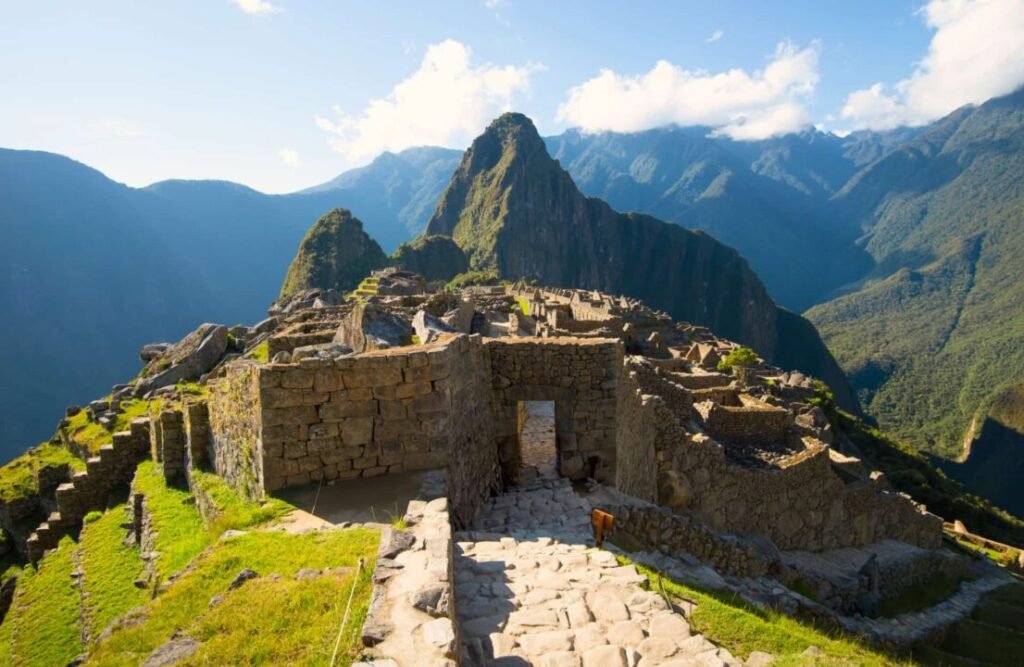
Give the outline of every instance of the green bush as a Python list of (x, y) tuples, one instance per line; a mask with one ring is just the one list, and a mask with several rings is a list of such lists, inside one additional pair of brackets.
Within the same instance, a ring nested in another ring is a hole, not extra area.
[(93, 510), (86, 514), (83, 519), (84, 523), (91, 523), (99, 519), (103, 516), (102, 512), (97, 510)]
[(757, 354), (751, 349), (747, 347), (741, 347), (732, 351), (723, 359), (718, 364), (718, 371), (726, 371), (734, 367), (748, 367), (757, 365), (761, 361)]

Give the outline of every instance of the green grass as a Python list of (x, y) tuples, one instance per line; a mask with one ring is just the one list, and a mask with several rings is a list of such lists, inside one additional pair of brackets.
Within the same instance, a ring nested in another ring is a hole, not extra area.
[[(193, 571), (177, 580), (168, 591), (149, 603), (144, 622), (115, 631), (91, 654), (89, 665), (136, 665), (177, 631), (206, 642), (198, 654), (185, 664), (321, 664), (327, 663), (352, 580), (351, 575), (298, 582), (292, 577), (302, 568), (354, 567), (360, 557), (371, 564), (380, 536), (374, 531), (356, 528), (295, 535), (276, 531), (252, 532), (222, 541), (199, 558)], [(357, 599), (349, 623), (354, 632), (346, 633), (345, 660), (340, 664), (350, 664), (372, 586), (368, 573), (360, 578)], [(252, 580), (233, 592), (227, 592), (228, 585), (243, 568), (251, 568), (261, 575), (281, 574), (281, 581)], [(210, 611), (210, 599), (223, 593), (223, 600)]]
[[(39, 564), (39, 569), (26, 568), (19, 580), (13, 604), (4, 621), (4, 628), (0, 633), (11, 638), (7, 643), (19, 667), (50, 667), (67, 664), (82, 652), (78, 621), (81, 608), (81, 599), (78, 589), (74, 587), (72, 556), (76, 548), (75, 542), (66, 536), (56, 549), (47, 555)], [(0, 654), (0, 665), (6, 659)], [(9, 665), (12, 661), (9, 654), (6, 658)]]
[(132, 419), (145, 416), (150, 412), (150, 402), (142, 399), (126, 399), (121, 401), (122, 412), (117, 415), (113, 429), (109, 430), (97, 422), (90, 421), (87, 413), (84, 409), (68, 419), (67, 433), (72, 441), (94, 454), (98, 452), (100, 447), (111, 442), (111, 435), (115, 432), (128, 430)]
[(147, 508), (152, 518), (153, 529), (156, 533), (155, 548), (158, 553), (156, 571), (162, 579), (182, 569), (213, 541), (187, 490), (168, 486), (157, 465), (150, 461), (144, 461), (139, 465), (136, 477), (136, 490), (145, 496)]
[(111, 622), (129, 610), (145, 603), (147, 599), (146, 591), (136, 588), (133, 582), (143, 574), (143, 564), (135, 544), (125, 545), (124, 540), (127, 532), (120, 524), (126, 520), (125, 505), (118, 505), (101, 514), (96, 520), (87, 523), (82, 530), (79, 543), (80, 551), (79, 561), (84, 574), (82, 581), (87, 593), (83, 616), (90, 638), (94, 641)]
[(516, 301), (522, 314), (525, 316), (530, 316), (529, 308), (529, 304), (526, 299), (521, 297), (517, 297)]
[[(736, 595), (703, 591), (662, 578), (662, 582), (669, 595), (696, 603), (696, 609), (688, 618), (691, 627), (715, 643), (725, 647), (736, 657), (746, 659), (754, 650), (773, 654), (776, 658), (772, 665), (852, 665), (875, 666), (910, 664), (892, 656), (875, 651), (852, 638), (826, 632), (777, 612), (755, 608), (743, 602)], [(657, 571), (637, 564), (637, 569), (649, 578), (651, 590), (660, 591)], [(815, 657), (808, 657), (800, 655), (810, 646), (819, 647), (825, 654)], [(629, 563), (627, 559), (620, 557), (620, 561)]]
[(734, 367), (745, 367), (757, 365), (760, 361), (758, 355), (751, 349), (747, 347), (741, 347), (728, 353), (725, 358), (720, 361), (717, 366), (719, 371), (726, 371)]
[(294, 509), (294, 506), (281, 499), (271, 497), (262, 504), (243, 498), (218, 475), (199, 470), (192, 472), (192, 482), (202, 490), (218, 509), (218, 516), (208, 528), (214, 538), (229, 529), (241, 529), (279, 519)]
[(66, 464), (76, 471), (85, 470), (85, 462), (69, 450), (61, 445), (49, 443), (43, 443), (31, 449), (0, 468), (0, 500), (7, 501), (25, 497), (38, 491), (36, 475), (40, 468)]
[(246, 356), (260, 363), (269, 363), (269, 345), (268, 341), (263, 341), (248, 352)]

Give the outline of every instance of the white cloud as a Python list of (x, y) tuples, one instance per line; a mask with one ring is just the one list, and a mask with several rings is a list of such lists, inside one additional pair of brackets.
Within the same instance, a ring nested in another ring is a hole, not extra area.
[(329, 143), (353, 163), (366, 161), (384, 150), (395, 151), (417, 145), (437, 145), (463, 148), (495, 116), (510, 109), (514, 96), (529, 91), (529, 77), (540, 65), (498, 66), (490, 64), (472, 65), (470, 48), (450, 38), (442, 43), (429, 46), (419, 69), (409, 77), (395, 85), (387, 97), (371, 100), (359, 115), (349, 115), (336, 108), (337, 119), (333, 120), (320, 116), (316, 116), (316, 125), (329, 134)]
[(602, 70), (599, 75), (571, 89), (568, 98), (558, 109), (558, 119), (587, 131), (637, 131), (674, 123), (682, 125), (711, 125), (718, 133), (738, 139), (758, 139), (798, 130), (809, 124), (809, 114), (802, 103), (812, 95), (819, 80), (818, 63), (820, 44), (816, 41), (801, 50), (791, 43), (780, 43), (767, 66), (751, 73), (739, 68), (715, 74), (700, 70), (687, 70), (666, 61), (660, 61), (647, 73), (637, 76), (620, 75), (610, 70)]
[(724, 35), (724, 31), (720, 29), (716, 29), (705, 41), (707, 43), (712, 43), (716, 42), (721, 39)]
[(290, 167), (296, 167), (299, 162), (299, 153), (293, 149), (283, 148), (277, 152), (280, 158), (284, 164)]
[(246, 13), (256, 15), (267, 14), (281, 11), (279, 7), (266, 0), (234, 0), (235, 4)]
[(940, 117), (965, 104), (982, 102), (990, 98), (1011, 92), (1024, 83), (1024, 0), (930, 0), (920, 11), (927, 26), (935, 31), (927, 54), (908, 78), (898, 82), (890, 94), (882, 83), (849, 94), (841, 113), (856, 128), (886, 129), (902, 125), (920, 125)]

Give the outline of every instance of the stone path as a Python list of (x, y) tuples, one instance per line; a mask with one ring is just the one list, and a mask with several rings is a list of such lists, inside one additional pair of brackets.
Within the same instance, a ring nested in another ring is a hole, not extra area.
[(534, 468), (539, 475), (552, 477), (556, 476), (556, 460), (557, 454), (555, 434), (554, 402), (526, 401), (525, 405), (528, 415), (522, 432), (520, 436), (520, 449), (523, 467)]
[(575, 494), (568, 480), (541, 477), (491, 500), (470, 530), (456, 534), (454, 571), (456, 606), (466, 665), (512, 667), (535, 665), (543, 667), (672, 667), (741, 665), (740, 661), (692, 631), (684, 617), (672, 610), (658, 594), (641, 589), (645, 578), (631, 566), (620, 566), (611, 552), (593, 548), (589, 524), (590, 504)]

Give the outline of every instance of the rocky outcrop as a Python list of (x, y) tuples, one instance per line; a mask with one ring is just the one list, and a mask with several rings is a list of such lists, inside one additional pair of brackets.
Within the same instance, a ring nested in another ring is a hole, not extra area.
[[(784, 357), (788, 364), (829, 382), (842, 406), (856, 410), (856, 402), (844, 375), (812, 327), (796, 315), (780, 310), (742, 256), (709, 236), (639, 214), (616, 212), (600, 199), (583, 197), (568, 174), (548, 153), (532, 122), (522, 114), (507, 113), (495, 120), (466, 153), (426, 229), (426, 235), (449, 235), (468, 257), (472, 270), (495, 271), (504, 279), (533, 278), (547, 285), (592, 289), (633, 296), (680, 319), (710, 327), (720, 334), (751, 346), (771, 362)], [(782, 330), (799, 330), (800, 340), (791, 341)]]
[(376, 304), (359, 304), (340, 325), (333, 342), (347, 347), (356, 352), (360, 352), (397, 347), (412, 344), (413, 329), (405, 320)]
[(388, 265), (387, 257), (376, 241), (364, 232), (362, 222), (352, 216), (349, 210), (338, 208), (321, 217), (306, 234), (287, 272), (281, 291), (281, 296), (286, 296), (299, 291), (312, 288), (332, 288), (341, 292), (352, 291), (370, 272)]
[[(141, 397), (154, 390), (180, 382), (197, 380), (205, 373), (209, 372), (223, 358), (228, 346), (228, 329), (222, 325), (204, 323), (176, 344), (157, 356), (153, 357), (144, 369), (139, 380), (135, 386), (134, 395)], [(154, 347), (148, 345), (143, 348), (143, 354)]]

